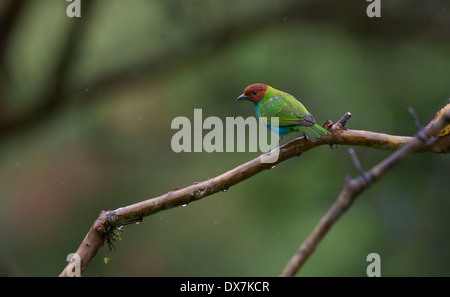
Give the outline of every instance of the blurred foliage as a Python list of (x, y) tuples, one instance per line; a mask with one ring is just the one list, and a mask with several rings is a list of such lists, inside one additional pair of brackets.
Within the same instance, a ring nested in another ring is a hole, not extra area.
[[(100, 211), (127, 205), (218, 175), (256, 157), (259, 153), (174, 153), (170, 148), (171, 122), (177, 115), (192, 118), (194, 108), (203, 108), (203, 117), (253, 117), (254, 109), (250, 103), (235, 103), (235, 99), (250, 83), (263, 82), (290, 93), (301, 100), (321, 125), (327, 120), (337, 121), (346, 111), (352, 112), (349, 128), (412, 136), (416, 129), (406, 106), (413, 106), (425, 125), (450, 98), (450, 8), (447, 1), (382, 1), (382, 17), (371, 19), (365, 15), (367, 1), (200, 1), (97, 0), (88, 9), (83, 1), (81, 20), (66, 17), (66, 0), (22, 1), (7, 33), (0, 36), (0, 127), (0, 165), (0, 275), (37, 276), (56, 276), (64, 269), (67, 254), (74, 252)], [(357, 173), (344, 146), (334, 150), (321, 147), (290, 160), (220, 193), (191, 204), (144, 218), (142, 224), (126, 226), (108, 264), (103, 263), (107, 249), (102, 249), (86, 270), (85, 276), (276, 276), (333, 202), (342, 188), (344, 175)], [(450, 275), (449, 198), (448, 192), (450, 159), (447, 155), (416, 154), (361, 196), (331, 231), (300, 272), (300, 276), (365, 276), (367, 264), (366, 256), (373, 251), (381, 255), (382, 276), (425, 276)], [(367, 148), (355, 148), (364, 168), (370, 168), (391, 153)], [(0, 16), (4, 21), (13, 14), (8, 10), (13, 0), (0, 3)], [(56, 96), (51, 104), (41, 106), (50, 96)], [(20, 123), (23, 114), (34, 115)], [(71, 41), (73, 31), (80, 35)], [(299, 135), (290, 135), (284, 142)]]

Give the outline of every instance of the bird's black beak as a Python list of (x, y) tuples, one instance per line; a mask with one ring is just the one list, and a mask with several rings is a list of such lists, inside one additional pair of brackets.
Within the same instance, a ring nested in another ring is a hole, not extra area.
[(237, 101), (244, 100), (248, 100), (251, 98), (243, 94), (239, 96), (236, 100)]

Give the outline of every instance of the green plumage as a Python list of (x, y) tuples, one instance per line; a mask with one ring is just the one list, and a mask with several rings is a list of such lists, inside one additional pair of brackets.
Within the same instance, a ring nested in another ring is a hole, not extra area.
[[(319, 140), (323, 136), (331, 134), (327, 130), (315, 123), (315, 119), (313, 117), (302, 104), (290, 94), (277, 90), (267, 85), (267, 91), (263, 98), (256, 106), (255, 110), (258, 118), (265, 117), (267, 118), (267, 124), (268, 128), (282, 136), (295, 131), (302, 131), (310, 140), (315, 141)], [(279, 126), (272, 125), (270, 118), (276, 116), (279, 120)]]

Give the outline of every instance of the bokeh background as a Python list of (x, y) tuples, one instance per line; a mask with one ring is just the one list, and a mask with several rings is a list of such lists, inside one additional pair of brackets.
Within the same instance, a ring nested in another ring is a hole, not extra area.
[[(293, 94), (302, 101), (320, 124), (329, 119), (336, 122), (348, 110), (353, 115), (348, 124), (350, 128), (401, 135), (414, 135), (416, 128), (407, 107), (412, 106), (425, 125), (450, 98), (450, 7), (448, 1), (381, 1), (381, 18), (370, 18), (366, 15), (367, 1), (295, 1), (275, 0), (191, 1), (109, 0), (82, 1), (81, 18), (70, 18), (65, 14), (69, 2), (61, 0), (1, 0), (0, 9), (0, 276), (57, 276), (65, 266), (67, 254), (75, 251), (100, 211), (126, 206), (218, 175), (256, 157), (260, 153), (173, 153), (169, 142), (176, 131), (170, 129), (171, 121), (178, 116), (193, 117), (194, 108), (201, 108), (204, 116), (233, 117), (254, 115), (253, 104), (234, 100), (250, 83), (263, 82)], [(102, 249), (85, 271), (84, 276), (277, 276), (342, 190), (344, 175), (358, 175), (344, 145), (334, 150), (324, 146), (282, 163), (229, 189), (191, 204), (146, 217), (140, 225), (128, 225), (111, 254), (112, 260), (105, 265), (106, 249)], [(366, 276), (367, 254), (374, 252), (381, 255), (381, 276), (450, 276), (449, 156), (425, 153), (413, 156), (364, 193), (334, 227), (300, 272), (299, 276)], [(367, 170), (392, 152), (356, 147), (356, 153)], [(299, 135), (285, 137), (284, 143)]]

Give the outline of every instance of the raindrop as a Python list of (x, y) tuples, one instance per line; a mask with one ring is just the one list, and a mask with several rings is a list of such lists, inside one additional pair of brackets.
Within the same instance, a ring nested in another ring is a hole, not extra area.
[(16, 165), (18, 167), (21, 165), (17, 162)]
[(287, 19), (287, 17), (285, 17), (284, 16), (283, 21), (286, 21)]
[(216, 221), (215, 219), (213, 223), (215, 224), (213, 225), (215, 225), (219, 224), (218, 223), (217, 219)]
[(160, 221), (164, 220), (163, 219), (161, 215), (160, 217)]
[(64, 181), (61, 181), (61, 185), (64, 185)]
[(88, 92), (90, 90), (87, 88), (85, 88), (85, 92)]
[(142, 116), (139, 116), (138, 119), (139, 121), (142, 120)]

